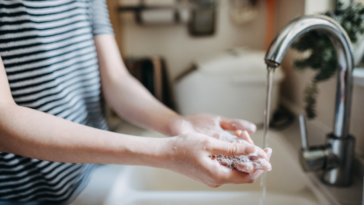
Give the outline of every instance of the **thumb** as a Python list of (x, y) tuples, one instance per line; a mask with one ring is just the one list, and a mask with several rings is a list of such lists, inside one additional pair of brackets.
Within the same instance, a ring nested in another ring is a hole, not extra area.
[(225, 130), (235, 131), (238, 130), (245, 130), (249, 132), (250, 133), (254, 133), (256, 130), (256, 125), (250, 122), (244, 120), (234, 119), (230, 119), (222, 117), (221, 116), (220, 126)]

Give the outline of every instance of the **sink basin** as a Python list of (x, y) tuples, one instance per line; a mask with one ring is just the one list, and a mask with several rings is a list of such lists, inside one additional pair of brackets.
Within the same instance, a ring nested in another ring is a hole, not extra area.
[[(161, 193), (151, 192), (140, 195), (133, 195), (129, 197), (121, 203), (114, 203), (117, 204), (122, 204), (145, 205), (179, 205), (215, 205), (230, 204), (228, 205), (243, 204), (250, 205), (259, 204), (259, 200), (261, 196), (261, 192), (233, 192), (221, 193), (219, 192), (212, 194), (208, 192), (173, 192)], [(264, 205), (318, 205), (318, 203), (312, 200), (303, 197), (286, 195), (280, 194), (267, 194)]]
[[(230, 204), (258, 204), (262, 194), (259, 180), (252, 184), (244, 184), (238, 185), (230, 184), (224, 185), (218, 188), (211, 188), (199, 182), (174, 172), (167, 170), (149, 167), (139, 166), (129, 166), (119, 174), (111, 191), (104, 204), (106, 205), (127, 204), (139, 205), (170, 204)], [(299, 205), (304, 204), (321, 205), (330, 204), (311, 181), (307, 175), (302, 171), (298, 162), (298, 154), (285, 139), (282, 134), (278, 132), (270, 131), (269, 138), (269, 144), (273, 151), (271, 159), (273, 170), (268, 172), (267, 181), (267, 195), (264, 201), (266, 205), (278, 205), (292, 204)], [(262, 144), (262, 131), (259, 131), (251, 137), (257, 145)], [(148, 136), (155, 135), (151, 133), (144, 133)]]

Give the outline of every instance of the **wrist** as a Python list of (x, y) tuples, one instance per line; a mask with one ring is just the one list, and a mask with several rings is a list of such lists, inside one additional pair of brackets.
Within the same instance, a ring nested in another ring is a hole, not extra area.
[(148, 154), (146, 155), (150, 156), (146, 158), (146, 165), (149, 166), (160, 168), (169, 169), (171, 164), (171, 160), (173, 160), (174, 159), (173, 154), (173, 149), (174, 145), (173, 141), (176, 139), (172, 138), (153, 138), (153, 143), (149, 145), (150, 150)]
[(176, 113), (175, 115), (171, 116), (168, 120), (166, 128), (166, 135), (170, 136), (174, 136), (182, 134), (181, 133), (181, 126), (183, 123), (183, 116), (180, 115)]
[(162, 168), (167, 168), (167, 166), (171, 157), (172, 143), (173, 138), (160, 138), (138, 137), (133, 137), (133, 143), (127, 148), (129, 154), (124, 154), (125, 157), (129, 156), (130, 161), (125, 164), (134, 165), (149, 166), (153, 167)]

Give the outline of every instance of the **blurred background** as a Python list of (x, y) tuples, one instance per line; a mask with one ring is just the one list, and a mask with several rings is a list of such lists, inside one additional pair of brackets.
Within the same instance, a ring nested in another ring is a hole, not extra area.
[[(119, 0), (108, 0), (110, 18), (114, 28), (115, 36), (124, 60), (130, 72), (142, 82), (156, 97), (168, 106), (183, 114), (188, 114), (196, 112), (210, 112), (223, 115), (228, 112), (229, 117), (240, 117), (254, 122), (259, 125), (262, 121), (265, 93), (255, 93), (265, 89), (265, 65), (263, 59), (266, 50), (273, 39), (282, 28), (294, 18), (304, 15), (317, 14), (335, 10), (337, 1), (333, 0), (225, 0)], [(300, 70), (295, 68), (295, 60), (308, 55), (290, 48), (276, 77), (276, 93), (273, 97), (273, 113), (281, 104), (292, 112), (303, 113), (305, 105), (304, 96), (305, 89), (316, 72), (312, 70)], [(336, 83), (336, 77), (332, 77), (318, 85), (319, 93), (316, 104), (317, 116), (312, 121), (313, 126), (317, 126), (321, 129), (331, 130), (332, 124)], [(364, 150), (364, 136), (363, 122), (364, 110), (361, 106), (364, 102), (364, 89), (361, 78), (356, 75), (354, 79), (351, 133), (357, 137), (357, 152)], [(230, 101), (239, 101), (230, 108), (221, 108), (220, 104)], [(115, 129), (119, 122), (110, 115), (110, 128)], [(247, 101), (259, 104), (256, 109), (243, 107)], [(340, 1), (346, 7), (359, 1)], [(248, 113), (248, 109), (260, 110), (260, 113)], [(312, 138), (312, 143), (320, 142), (324, 139)], [(228, 99), (226, 95), (231, 90), (230, 98), (235, 95), (236, 99)], [(353, 47), (358, 48), (362, 41), (362, 37)], [(243, 111), (237, 116), (231, 113), (238, 112), (239, 107)], [(225, 82), (217, 77), (225, 78)], [(219, 97), (223, 102), (217, 101)], [(209, 106), (207, 102), (211, 104), (218, 104)]]
[[(182, 114), (189, 114), (199, 112), (207, 112), (233, 118), (247, 119), (262, 127), (265, 98), (266, 68), (263, 58), (270, 43), (281, 29), (294, 18), (301, 16), (335, 11), (340, 1), (343, 9), (360, 2), (359, 0), (352, 1), (320, 0), (107, 0), (110, 17), (114, 30), (116, 40), (127, 68), (154, 96), (166, 105)], [(272, 108), (272, 129), (283, 130), (295, 123), (295, 115), (307, 112), (307, 88), (317, 71), (313, 69), (299, 69), (295, 62), (308, 56), (311, 52), (301, 52), (296, 49), (289, 49), (280, 68), (275, 73)], [(308, 121), (308, 128), (310, 144), (322, 144), (326, 136), (318, 134), (331, 132), (334, 113), (334, 102), (336, 86), (336, 73), (317, 84), (314, 108), (314, 117)], [(353, 44), (355, 55), (360, 56), (354, 74), (354, 82), (350, 133), (357, 137), (355, 152), (361, 161), (364, 155), (364, 72), (360, 61), (363, 55), (363, 38), (358, 30), (358, 40)], [(137, 135), (145, 131), (118, 118), (111, 110), (107, 109), (110, 130)], [(101, 173), (99, 180), (94, 182), (99, 186), (106, 181), (112, 182), (113, 176), (119, 168), (110, 168), (107, 176)], [(99, 198), (93, 200), (96, 204), (105, 197), (109, 186), (105, 185), (104, 191), (98, 192)], [(82, 204), (81, 202), (76, 200), (75, 204)]]

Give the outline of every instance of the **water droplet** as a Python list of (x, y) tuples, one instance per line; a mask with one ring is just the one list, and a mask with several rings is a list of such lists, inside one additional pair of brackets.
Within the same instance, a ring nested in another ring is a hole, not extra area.
[(173, 147), (174, 150), (177, 150), (177, 147)]

